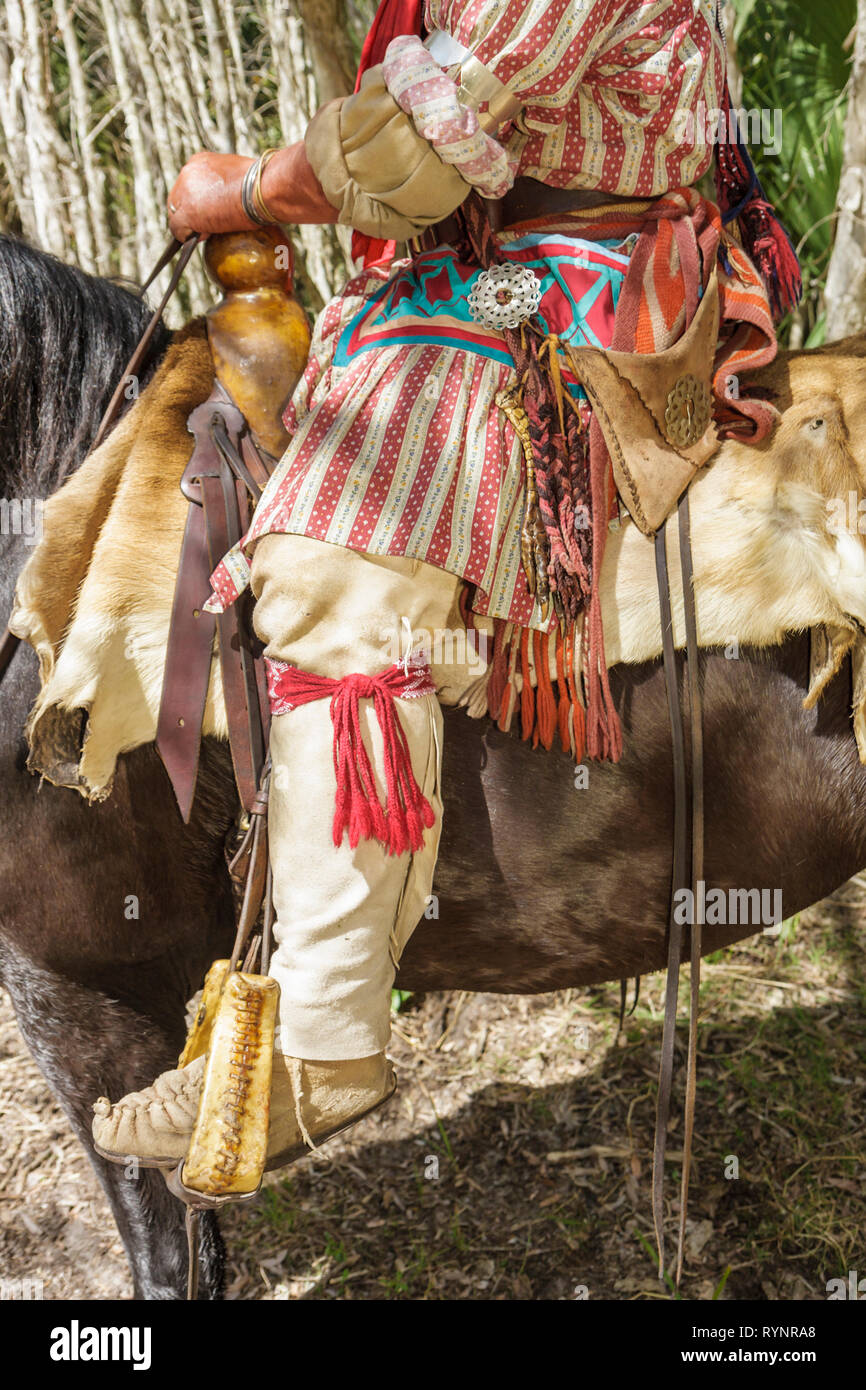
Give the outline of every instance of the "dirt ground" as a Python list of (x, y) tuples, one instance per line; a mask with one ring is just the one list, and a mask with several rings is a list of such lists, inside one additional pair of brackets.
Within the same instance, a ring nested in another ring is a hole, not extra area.
[[(457, 994), (410, 999), (396, 1017), (393, 1049), (401, 1086), (391, 1106), (269, 1183), (257, 1205), (224, 1217), (230, 1300), (328, 1299), (631, 1300), (675, 1297), (654, 1275), (650, 1173), (663, 978), (644, 979), (638, 1008), (617, 1038), (618, 986), (526, 998)], [(866, 976), (863, 960), (866, 884), (856, 879), (837, 895), (784, 927), (710, 959), (703, 969), (697, 1122), (683, 1299), (825, 1299), (827, 1280), (866, 1267)], [(132, 1292), (124, 1254), (96, 1178), (25, 1048), (5, 996), (0, 1003), (0, 1297), (16, 1296), (17, 1280), (38, 1280), (43, 1298), (117, 1299)], [(672, 1232), (678, 1211), (680, 1115), (670, 1134), (667, 1193)], [(681, 1026), (678, 1059), (684, 1061), (685, 1028)]]

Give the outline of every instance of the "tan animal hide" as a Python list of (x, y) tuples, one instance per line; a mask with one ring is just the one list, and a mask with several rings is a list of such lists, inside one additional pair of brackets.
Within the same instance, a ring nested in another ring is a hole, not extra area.
[[(39, 653), (43, 685), (28, 726), (32, 767), (92, 798), (108, 795), (117, 755), (155, 737), (167, 630), (186, 507), (177, 485), (192, 449), (185, 418), (210, 391), (213, 370), (202, 328), (195, 324), (176, 338), (150, 386), (106, 442), (46, 506), (43, 538), (20, 577), (13, 626)], [(862, 758), (866, 762), (866, 650), (860, 624), (866, 625), (866, 548), (857, 522), (866, 479), (866, 414), (860, 406), (866, 338), (856, 338), (822, 351), (785, 354), (757, 378), (784, 412), (773, 435), (756, 447), (728, 440), (690, 490), (699, 641), (705, 646), (774, 645), (791, 632), (816, 631), (813, 679), (807, 702), (814, 703), (850, 648), (855, 670), (855, 727)], [(609, 535), (601, 577), (607, 663), (640, 662), (660, 655), (661, 635), (652, 543), (629, 521)], [(685, 645), (676, 522), (667, 527), (676, 641)], [(219, 671), (214, 662), (204, 732), (226, 736)], [(464, 690), (444, 678), (443, 703), (467, 703), (477, 713), (485, 703), (477, 678)], [(82, 710), (88, 715), (82, 744)]]
[[(213, 366), (203, 324), (194, 323), (175, 336), (151, 383), (107, 439), (44, 507), (42, 539), (19, 577), (10, 627), (34, 646), (39, 658), (42, 687), (28, 722), (29, 765), (55, 783), (78, 787), (85, 795), (101, 799), (109, 793), (117, 756), (155, 738), (171, 603), (187, 507), (178, 485), (193, 446), (185, 424), (191, 410), (209, 395), (213, 382)], [(227, 736), (218, 663), (214, 661), (204, 722), (205, 732)]]
[[(726, 646), (734, 656), (739, 645), (775, 645), (791, 632), (822, 628), (823, 655), (814, 665), (807, 705), (813, 704), (853, 647), (856, 670), (866, 670), (862, 625), (866, 624), (866, 521), (861, 509), (866, 473), (866, 419), (861, 404), (864, 339), (858, 336), (824, 351), (788, 354), (757, 378), (784, 412), (773, 434), (757, 447), (729, 440), (690, 489), (698, 638), (701, 646)], [(651, 546), (630, 522), (609, 536), (601, 578), (607, 664), (651, 659), (660, 653), (661, 633)], [(686, 643), (676, 517), (666, 524), (675, 639), (680, 648)], [(866, 763), (865, 679), (855, 699), (855, 727), (861, 759)]]

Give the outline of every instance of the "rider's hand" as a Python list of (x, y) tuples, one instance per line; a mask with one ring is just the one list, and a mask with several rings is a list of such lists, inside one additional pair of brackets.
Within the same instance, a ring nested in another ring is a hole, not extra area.
[(241, 186), (246, 172), (253, 160), (245, 156), (204, 151), (193, 156), (182, 169), (169, 195), (168, 201), (169, 223), (173, 235), (180, 241), (185, 241), (193, 232), (205, 236), (212, 233), (246, 230), (254, 226), (244, 213), (241, 201)]

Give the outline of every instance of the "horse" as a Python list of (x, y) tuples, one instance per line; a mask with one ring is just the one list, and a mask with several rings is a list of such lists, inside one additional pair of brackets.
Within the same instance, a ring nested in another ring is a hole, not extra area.
[[(212, 959), (227, 954), (233, 937), (233, 901), (222, 848), (235, 820), (235, 794), (227, 747), (206, 741), (192, 819), (184, 826), (156, 751), (148, 745), (122, 758), (110, 799), (92, 806), (67, 790), (41, 785), (27, 770), (23, 727), (39, 686), (34, 654), (26, 646), (15, 657), (0, 686), (0, 773), (4, 786), (0, 887), (0, 975), (26, 1043), (76, 1132), (106, 1193), (131, 1265), (135, 1298), (170, 1300), (184, 1297), (187, 1249), (181, 1209), (157, 1173), (129, 1173), (94, 1154), (90, 1134), (91, 1102), (140, 1088), (175, 1061), (184, 1035), (184, 1009)], [(670, 732), (661, 663), (614, 667), (610, 681), (625, 733), (621, 763), (593, 765), (586, 779), (566, 753), (540, 751), (459, 709), (444, 709), (444, 828), (434, 886), (439, 913), (421, 920), (405, 951), (397, 982), (402, 989), (535, 993), (632, 977), (664, 967), (670, 890), (673, 805)], [(866, 776), (852, 735), (849, 680), (837, 677), (815, 709), (802, 708), (810, 677), (807, 633), (770, 648), (702, 652), (707, 802), (705, 881), (728, 891), (750, 884), (780, 888), (787, 916), (824, 897), (866, 865)], [(0, 604), (9, 611), (16, 578), (34, 538), (22, 521), (79, 466), (147, 315), (141, 299), (121, 284), (92, 277), (8, 236), (0, 236), (0, 408), (4, 510)], [(214, 1218), (202, 1221), (200, 1299), (221, 1296), (224, 1250)], [(756, 927), (735, 922), (704, 928), (704, 954), (749, 936)], [(169, 339), (165, 331), (156, 339), (147, 368), (153, 369)]]

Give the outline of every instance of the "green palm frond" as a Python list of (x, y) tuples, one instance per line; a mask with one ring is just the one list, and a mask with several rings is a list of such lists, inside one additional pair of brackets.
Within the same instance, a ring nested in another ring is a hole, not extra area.
[(738, 0), (734, 0), (737, 17), (734, 28), (737, 56), (743, 76), (742, 106), (781, 112), (781, 151), (777, 156), (753, 148), (752, 153), (761, 182), (785, 224), (800, 255), (804, 281), (804, 299), (800, 315), (804, 335), (814, 341), (820, 334), (823, 288), (834, 235), (834, 212), (843, 160), (844, 126), (851, 51), (845, 46), (856, 20), (856, 0)]

